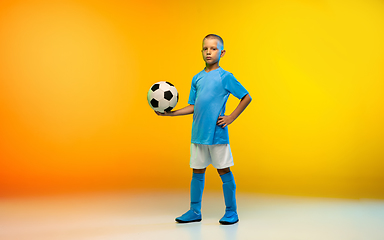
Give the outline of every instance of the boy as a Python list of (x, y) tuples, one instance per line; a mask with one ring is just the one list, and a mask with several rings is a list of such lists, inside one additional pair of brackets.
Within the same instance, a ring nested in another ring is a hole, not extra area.
[[(236, 186), (230, 167), (234, 165), (229, 143), (228, 131), (227, 126), (235, 120), (247, 106), (251, 102), (251, 98), (247, 90), (236, 80), (232, 74), (222, 69), (219, 65), (220, 58), (224, 56), (225, 52), (222, 38), (214, 34), (209, 34), (203, 40), (202, 56), (206, 64), (206, 68), (193, 77), (188, 103), (190, 105), (178, 110), (169, 112), (162, 113), (156, 112), (158, 116), (176, 116), (193, 114), (190, 167), (194, 170), (191, 182), (190, 197), (191, 199), (190, 210), (174, 220), (180, 223), (198, 222), (202, 220), (201, 210), (202, 192), (203, 194), (206, 167), (211, 164), (216, 168), (223, 182), (223, 190), (226, 207), (225, 215), (218, 221), (222, 224), (233, 224), (239, 221), (237, 211), (235, 194)], [(224, 115), (226, 103), (230, 93), (241, 100), (236, 109), (229, 115)]]

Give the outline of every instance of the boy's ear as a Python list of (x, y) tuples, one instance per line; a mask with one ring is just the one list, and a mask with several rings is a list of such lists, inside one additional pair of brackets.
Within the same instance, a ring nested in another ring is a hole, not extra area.
[(220, 57), (223, 57), (225, 55), (226, 51), (224, 50), (222, 50), (221, 53)]

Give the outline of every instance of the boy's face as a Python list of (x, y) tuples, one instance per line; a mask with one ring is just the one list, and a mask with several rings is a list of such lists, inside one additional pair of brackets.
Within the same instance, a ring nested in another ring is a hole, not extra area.
[(225, 52), (222, 45), (217, 39), (213, 38), (203, 39), (203, 47), (202, 52), (203, 58), (207, 65), (212, 65), (218, 62), (219, 62), (220, 58), (224, 56)]

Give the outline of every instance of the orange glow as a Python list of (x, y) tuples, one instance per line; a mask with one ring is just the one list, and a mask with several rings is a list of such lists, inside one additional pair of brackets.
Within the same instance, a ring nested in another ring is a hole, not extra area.
[[(192, 77), (204, 67), (200, 51), (202, 38), (209, 33), (222, 35), (227, 53), (219, 65), (231, 72), (251, 93), (253, 102), (229, 128), (231, 145), (235, 159), (234, 174), (240, 191), (264, 192), (318, 196), (357, 197), (384, 198), (384, 161), (384, 126), (383, 44), (384, 8), (382, 1), (352, 1), (340, 0), (321, 3), (317, 1), (246, 1), (234, 4), (230, 1), (213, 1), (219, 6), (215, 22), (207, 16), (205, 1), (190, 2), (170, 1), (72, 1), (56, 2), (40, 0), (30, 1), (19, 0), (0, 2), (0, 196), (140, 188), (188, 188), (191, 174), (189, 167), (189, 152), (191, 117), (165, 118), (156, 116), (147, 104), (146, 93), (153, 83), (166, 80), (173, 83), (181, 96), (176, 108), (186, 106)], [(207, 177), (207, 189), (221, 189), (220, 180), (211, 168)], [(227, 113), (236, 107), (238, 99), (230, 98)]]

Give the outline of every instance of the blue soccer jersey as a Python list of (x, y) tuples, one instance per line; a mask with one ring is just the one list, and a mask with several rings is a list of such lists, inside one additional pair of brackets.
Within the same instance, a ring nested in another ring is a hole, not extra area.
[(226, 103), (230, 94), (232, 94), (239, 99), (243, 98), (248, 92), (236, 79), (233, 74), (219, 67), (220, 68), (207, 72), (203, 70), (194, 76), (192, 80), (191, 88), (188, 103), (194, 105), (191, 143), (210, 145), (219, 144), (229, 144), (228, 127), (223, 128), (216, 124), (219, 116), (224, 116)]

